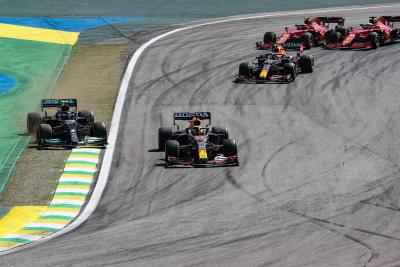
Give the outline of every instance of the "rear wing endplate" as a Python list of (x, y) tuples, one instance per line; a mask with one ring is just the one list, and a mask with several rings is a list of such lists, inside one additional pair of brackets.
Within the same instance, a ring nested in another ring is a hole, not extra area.
[(43, 99), (41, 102), (41, 106), (42, 110), (44, 108), (58, 107), (64, 104), (66, 104), (71, 107), (77, 107), (77, 99)]

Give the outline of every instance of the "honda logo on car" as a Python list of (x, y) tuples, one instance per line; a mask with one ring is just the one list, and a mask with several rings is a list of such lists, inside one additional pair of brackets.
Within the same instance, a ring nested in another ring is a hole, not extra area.
[(208, 112), (176, 112), (175, 114), (174, 112), (174, 117), (179, 118), (188, 118), (197, 117), (204, 118), (208, 118), (210, 117), (210, 113)]

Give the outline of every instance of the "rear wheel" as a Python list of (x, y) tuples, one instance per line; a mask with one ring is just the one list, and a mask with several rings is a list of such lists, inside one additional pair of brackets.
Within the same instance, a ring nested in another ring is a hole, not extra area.
[(94, 123), (94, 116), (92, 111), (79, 111), (78, 113), (78, 117), (80, 118), (84, 118), (86, 119), (88, 124)]
[(174, 132), (173, 128), (171, 127), (161, 127), (159, 128), (158, 137), (158, 147), (159, 151), (164, 151), (165, 149), (165, 145), (168, 140), (173, 136)]
[(371, 42), (371, 45), (373, 49), (375, 49), (379, 47), (379, 41), (378, 34), (375, 32), (372, 32), (368, 33), (368, 34), (366, 38), (366, 42), (367, 41)]
[(237, 154), (237, 146), (235, 141), (231, 139), (227, 139), (223, 141), (223, 152), (224, 156), (229, 157), (238, 155)]
[(294, 81), (296, 77), (296, 73), (295, 66), (293, 63), (286, 63), (283, 65), (284, 71), (284, 75), (289, 75), (289, 81)]
[(174, 140), (167, 140), (165, 144), (165, 160), (168, 164), (168, 158), (170, 157), (174, 157), (178, 158), (179, 156), (179, 148), (180, 146), (178, 141)]
[(211, 131), (212, 133), (217, 134), (221, 136), (221, 139), (228, 139), (229, 137), (228, 131), (227, 128), (226, 128), (219, 126), (214, 126)]
[(263, 43), (276, 43), (277, 38), (275, 33), (273, 32), (266, 32), (264, 35), (263, 41), (265, 42)]
[(339, 26), (335, 28), (336, 32), (339, 32), (341, 36), (346, 36), (348, 35), (350, 31), (349, 28), (343, 26)]
[(104, 141), (107, 142), (107, 132), (105, 123), (101, 122), (95, 122), (93, 125), (93, 129), (94, 137), (102, 138), (106, 140)]
[(312, 73), (313, 71), (313, 57), (309, 55), (301, 55), (299, 61), (300, 68), (302, 73)]
[(30, 135), (34, 135), (37, 131), (38, 127), (42, 120), (42, 117), (40, 113), (32, 112), (33, 113), (29, 113), (27, 117), (27, 124), (28, 134)]

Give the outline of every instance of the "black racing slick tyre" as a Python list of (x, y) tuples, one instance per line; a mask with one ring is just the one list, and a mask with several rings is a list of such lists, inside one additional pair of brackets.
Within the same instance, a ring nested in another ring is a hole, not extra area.
[(179, 151), (180, 145), (178, 141), (174, 140), (167, 140), (165, 144), (165, 160), (168, 164), (168, 157), (174, 157), (178, 158), (179, 156)]
[(340, 42), (341, 34), (339, 32), (335, 31), (334, 31), (330, 33), (328, 38), (328, 42), (326, 43), (338, 43)]
[(174, 132), (173, 128), (171, 127), (161, 127), (159, 128), (158, 137), (158, 150), (160, 151), (164, 151), (165, 149), (165, 145), (168, 140), (173, 136)]
[(302, 73), (311, 73), (313, 72), (313, 68), (314, 62), (313, 56), (309, 55), (300, 55), (299, 63), (300, 67)]
[(336, 32), (340, 33), (341, 36), (346, 36), (348, 35), (350, 31), (349, 28), (342, 26), (338, 26), (335, 28)]
[(41, 124), (38, 126), (37, 133), (37, 140), (39, 147), (41, 147), (43, 138), (44, 139), (51, 139), (52, 137), (52, 127), (48, 124)]
[(103, 138), (105, 139), (105, 142), (107, 142), (107, 131), (105, 123), (101, 122), (95, 122), (93, 125), (93, 133), (94, 137)]
[(294, 63), (285, 63), (283, 66), (284, 70), (284, 74), (290, 76), (290, 80), (288, 81), (294, 81), (296, 78), (296, 71)]
[(277, 38), (275, 33), (273, 32), (266, 32), (264, 35), (263, 41), (265, 42), (263, 43), (276, 43)]
[(40, 124), (42, 120), (42, 117), (40, 113), (32, 112), (33, 113), (29, 113), (27, 117), (27, 126), (28, 134), (34, 136), (37, 131), (38, 127)]
[(301, 35), (301, 42), (304, 43), (304, 49), (311, 49), (311, 48), (314, 44), (314, 37), (311, 33), (307, 32), (306, 32)]
[(331, 30), (327, 30), (324, 34), (324, 39), (325, 43), (328, 43), (329, 41), (329, 37), (330, 35), (333, 31), (333, 29), (329, 29)]
[(400, 31), (399, 29), (393, 29), (390, 33), (390, 40), (393, 44), (398, 38), (399, 40), (399, 35)]
[(227, 139), (223, 141), (223, 152), (224, 156), (228, 157), (232, 156), (236, 156), (237, 154), (237, 146), (235, 141), (231, 139)]
[(239, 75), (247, 77), (251, 75), (251, 71), (250, 71), (251, 69), (249, 63), (241, 63), (239, 66)]
[(92, 111), (79, 111), (78, 113), (78, 117), (87, 119), (88, 123), (94, 123), (94, 116)]
[(372, 32), (368, 33), (368, 34), (366, 38), (366, 42), (367, 41), (371, 42), (371, 45), (373, 49), (375, 49), (379, 47), (379, 41), (378, 34), (375, 32)]
[(213, 133), (221, 136), (221, 139), (228, 139), (229, 137), (228, 131), (227, 128), (219, 126), (213, 126), (211, 132)]

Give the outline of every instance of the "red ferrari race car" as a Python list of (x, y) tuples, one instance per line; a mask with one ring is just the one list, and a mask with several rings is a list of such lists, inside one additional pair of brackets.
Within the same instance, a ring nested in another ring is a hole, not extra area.
[(284, 32), (277, 38), (276, 34), (273, 32), (265, 32), (263, 40), (256, 43), (256, 47), (259, 49), (266, 50), (273, 48), (274, 43), (282, 44), (286, 48), (297, 48), (299, 43), (303, 43), (305, 49), (309, 49), (314, 46), (323, 45), (325, 42), (325, 36), (327, 31), (329, 31), (329, 27), (330, 23), (335, 23), (339, 26), (343, 26), (345, 19), (342, 17), (317, 17), (313, 18), (307, 17), (304, 20), (304, 24), (295, 25), (294, 29), (286, 27)]
[(382, 16), (378, 18), (374, 17), (370, 17), (370, 22), (367, 24), (361, 24), (360, 27), (355, 28), (351, 27), (348, 28), (342, 27), (330, 33), (326, 44), (325, 48), (330, 49), (375, 49), (382, 45), (389, 43), (392, 43), (399, 39), (399, 29), (396, 24), (396, 22), (400, 22), (400, 16)]

